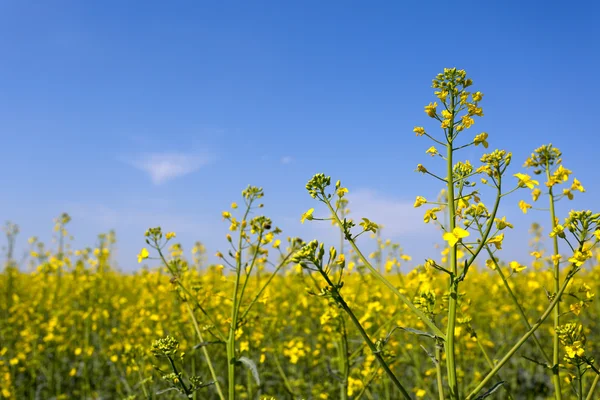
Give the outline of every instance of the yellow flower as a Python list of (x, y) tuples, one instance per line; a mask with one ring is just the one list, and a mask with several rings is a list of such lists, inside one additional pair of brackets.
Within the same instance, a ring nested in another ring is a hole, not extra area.
[(538, 181), (532, 179), (529, 175), (525, 174), (518, 173), (513, 175), (519, 179), (518, 183), (519, 187), (527, 187), (533, 190), (535, 185), (539, 185)]
[(169, 240), (177, 236), (176, 235), (174, 232), (169, 232), (167, 233), (166, 234), (166, 239)]
[(314, 208), (310, 208), (309, 210), (302, 215), (301, 219), (301, 223), (304, 223), (305, 220), (313, 220), (313, 216), (312, 215), (314, 211)]
[(337, 190), (337, 194), (340, 198), (344, 196), (345, 194), (349, 192), (349, 190), (347, 188), (341, 187), (338, 189)]
[(418, 389), (415, 394), (417, 398), (423, 398), (426, 394), (427, 392), (426, 391), (422, 389)]
[(232, 202), (231, 204), (231, 208), (233, 209), (237, 209), (238, 206), (236, 202)]
[(494, 270), (496, 269), (496, 265), (493, 260), (489, 259), (487, 260), (486, 261), (486, 266), (491, 269)]
[(446, 90), (441, 90), (443, 91), (437, 91), (434, 93), (440, 100), (444, 101), (447, 97), (449, 94), (450, 93)]
[(455, 227), (452, 231), (453, 232), (447, 232), (443, 234), (443, 239), (448, 242), (448, 243), (450, 247), (454, 247), (458, 241), (469, 236), (470, 234), (469, 232), (459, 227)]
[(483, 147), (487, 149), (488, 147), (488, 141), (487, 143), (488, 134), (484, 132), (475, 136), (474, 141), (475, 146), (479, 145), (479, 144), (483, 145)]
[(496, 249), (501, 249), (502, 247), (502, 242), (504, 238), (504, 234), (500, 234), (496, 236), (495, 236), (487, 241), (487, 244), (491, 244), (495, 245)]
[(556, 171), (554, 172), (553, 177), (557, 180), (567, 181), (569, 176), (572, 172), (561, 165), (560, 165)]
[(584, 355), (585, 351), (582, 346), (582, 345), (581, 341), (576, 341), (571, 345), (569, 345), (565, 346), (565, 352), (567, 357), (572, 359), (577, 357), (581, 357)]
[(474, 119), (471, 117), (467, 115), (466, 115), (462, 117), (462, 125), (467, 129), (471, 127), (474, 123)]
[(520, 272), (527, 268), (526, 266), (520, 264), (516, 261), (511, 261), (509, 264), (510, 268), (516, 273)]
[(421, 196), (417, 196), (416, 199), (415, 204), (414, 202), (414, 207), (417, 208), (424, 204), (428, 203), (427, 202), (426, 198), (425, 198)]
[(429, 223), (432, 220), (437, 220), (436, 212), (442, 211), (441, 210), (441, 209), (437, 207), (430, 209), (425, 212), (424, 218), (423, 218), (425, 223)]
[(569, 200), (573, 200), (574, 197), (570, 189), (565, 188), (564, 190), (563, 188), (563, 195), (567, 197)]
[(563, 257), (560, 255), (552, 255), (551, 257), (554, 265), (558, 265), (560, 263), (560, 259)]
[(448, 119), (452, 118), (452, 113), (448, 112), (450, 111), (444, 110), (441, 113), (443, 118)]
[(582, 265), (589, 259), (593, 257), (591, 250), (587, 249), (585, 249), (582, 251), (577, 250), (574, 254), (568, 261), (575, 264), (576, 266), (580, 266)]
[(418, 164), (417, 166), (417, 170), (416, 170), (417, 172), (426, 173), (428, 172), (426, 168), (421, 164)]
[(231, 213), (227, 211), (223, 211), (222, 214), (223, 219), (227, 219), (231, 218)]
[(480, 92), (478, 91), (472, 94), (472, 98), (474, 102), (478, 102), (482, 100), (483, 94)]
[(552, 237), (558, 236), (559, 237), (564, 238), (565, 236), (564, 231), (564, 227), (561, 225), (557, 225), (552, 231), (549, 236)]
[(538, 199), (541, 194), (541, 190), (537, 188), (532, 191), (532, 198), (534, 202), (538, 200)]
[(541, 253), (537, 251), (534, 251), (529, 254), (534, 257), (536, 259), (540, 259), (542, 257)]
[(138, 255), (137, 256), (138, 263), (141, 263), (143, 260), (148, 258), (149, 254), (148, 250), (146, 248), (142, 248), (142, 249)]
[(425, 106), (425, 110), (426, 114), (432, 118), (434, 118), (436, 115), (437, 102), (433, 102), (435, 103), (429, 103), (429, 105)]
[(527, 214), (528, 210), (528, 209), (532, 208), (532, 206), (524, 201), (522, 199), (519, 203), (519, 207), (524, 214)]
[(426, 154), (433, 156), (437, 155), (438, 153), (437, 149), (433, 146), (431, 146), (427, 151), (426, 149)]
[(422, 136), (426, 133), (424, 128), (422, 127), (414, 127), (413, 132), (417, 133), (416, 134), (416, 136)]
[(571, 190), (573, 191), (577, 190), (581, 192), (585, 192), (585, 190), (584, 188), (579, 181), (578, 181), (575, 177), (571, 186)]

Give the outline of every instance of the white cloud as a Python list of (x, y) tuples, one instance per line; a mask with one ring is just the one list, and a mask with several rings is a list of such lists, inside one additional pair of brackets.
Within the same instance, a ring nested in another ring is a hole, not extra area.
[(179, 153), (145, 153), (130, 161), (128, 163), (136, 168), (149, 174), (154, 184), (159, 185), (171, 179), (183, 176), (194, 172), (211, 161), (211, 158), (203, 155), (198, 155)]
[[(383, 226), (382, 233), (383, 237), (403, 241), (417, 239), (417, 236), (422, 237), (434, 232), (435, 228), (432, 224), (428, 225), (423, 223), (424, 208), (415, 209), (412, 201), (395, 198), (369, 189), (358, 189), (347, 194), (350, 212), (349, 216), (358, 224), (363, 217)], [(339, 230), (328, 222), (313, 221), (300, 225), (300, 212), (297, 216), (284, 219), (285, 224), (290, 227), (291, 231), (297, 232), (304, 239), (310, 239), (315, 238), (328, 244), (338, 244), (340, 235)], [(328, 214), (327, 210), (323, 207), (315, 205), (315, 215), (322, 218)], [(365, 240), (369, 235), (363, 235), (360, 240)], [(356, 232), (361, 228), (357, 227)]]
[(424, 224), (422, 219), (423, 209), (415, 209), (412, 201), (398, 199), (366, 189), (361, 189), (348, 194), (351, 217), (357, 220), (365, 217), (379, 224), (383, 225), (383, 234), (387, 237), (395, 237), (408, 234), (412, 235), (429, 231), (428, 226)]
[(281, 158), (280, 162), (285, 165), (293, 162), (293, 158), (290, 156), (285, 156)]

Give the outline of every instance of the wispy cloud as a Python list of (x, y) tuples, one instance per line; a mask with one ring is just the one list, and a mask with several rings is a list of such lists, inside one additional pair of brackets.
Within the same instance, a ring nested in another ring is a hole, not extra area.
[(422, 217), (423, 210), (414, 208), (413, 201), (399, 199), (367, 189), (361, 189), (348, 194), (349, 204), (351, 211), (351, 215), (355, 220), (365, 217), (383, 226), (384, 235), (388, 237), (396, 237), (409, 234), (411, 235), (420, 234), (430, 231), (428, 225), (424, 225)]
[[(414, 240), (432, 233), (436, 229), (431, 225), (423, 224), (423, 209), (415, 209), (412, 202), (368, 189), (359, 189), (351, 192), (347, 195), (349, 201), (350, 217), (358, 223), (363, 217), (367, 218), (383, 226), (382, 233), (384, 237), (403, 241)], [(315, 238), (330, 244), (336, 244), (339, 240), (339, 231), (337, 227), (332, 227), (330, 223), (318, 222), (311, 222), (300, 225), (300, 211), (297, 216), (285, 218), (284, 222), (291, 229), (298, 232), (303, 238)], [(326, 217), (327, 211), (324, 207), (316, 206), (315, 216)], [(361, 239), (367, 238), (369, 235), (363, 235)]]
[(293, 162), (293, 157), (289, 156), (285, 156), (281, 158), (280, 162), (285, 165)]
[(178, 153), (145, 153), (127, 161), (129, 164), (138, 169), (147, 173), (154, 184), (159, 185), (169, 180), (189, 174), (196, 171), (203, 166), (208, 164), (212, 161), (211, 157), (205, 155)]

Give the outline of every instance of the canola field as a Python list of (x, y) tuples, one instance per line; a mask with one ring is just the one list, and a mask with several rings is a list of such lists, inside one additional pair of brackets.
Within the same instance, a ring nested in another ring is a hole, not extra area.
[[(433, 79), (434, 100), (424, 107), (423, 125), (414, 127), (414, 134), (431, 144), (425, 155), (428, 165), (418, 164), (419, 178), (430, 179), (441, 192), (435, 200), (416, 195), (414, 207), (423, 209), (423, 223), (437, 225), (443, 249), (431, 249), (436, 255), (408, 272), (402, 267), (412, 259), (399, 244), (386, 240), (380, 222), (349, 214), (348, 188), (326, 174), (315, 174), (305, 186), (315, 205), (298, 218), (300, 224), (329, 224), (340, 232), (340, 244), (327, 248), (316, 240), (285, 237), (270, 218), (261, 214), (264, 191), (249, 185), (221, 216), (231, 232), (223, 239), (227, 251), (216, 253), (217, 263), (208, 264), (202, 243), (185, 250), (168, 227), (151, 227), (145, 232), (146, 246), (139, 251), (138, 263), (157, 265), (128, 274), (112, 268), (116, 239), (113, 233), (99, 235), (96, 247), (74, 249), (69, 246), (69, 214), (63, 214), (55, 220), (55, 244), (48, 246), (31, 237), (28, 261), (21, 263), (13, 255), (19, 227), (6, 224), (6, 258), (0, 278), (0, 397), (7, 399), (429, 399), (598, 399), (600, 370), (596, 361), (600, 332), (600, 303), (596, 296), (600, 283), (600, 214), (578, 209), (558, 216), (555, 205), (585, 193), (584, 186), (563, 163), (561, 151), (549, 144), (535, 149), (514, 174), (506, 172), (513, 156), (508, 150), (491, 149), (487, 132), (468, 133), (482, 113), (483, 92), (470, 90), (473, 82), (462, 69), (445, 69)], [(505, 235), (516, 229), (530, 229), (529, 264), (501, 258)], [(546, 226), (519, 227), (499, 212), (501, 202), (517, 202), (523, 213), (542, 207)], [(482, 153), (476, 160), (456, 161), (455, 153), (469, 145)], [(361, 236), (377, 242), (377, 251), (365, 254), (356, 240)]]

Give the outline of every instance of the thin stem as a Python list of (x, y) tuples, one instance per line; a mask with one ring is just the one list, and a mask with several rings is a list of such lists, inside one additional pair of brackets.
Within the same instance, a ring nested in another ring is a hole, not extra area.
[[(560, 305), (558, 301), (555, 310), (554, 308), (553, 321), (553, 329), (554, 327), (553, 338), (552, 379), (555, 389), (555, 396), (556, 400), (562, 400), (561, 385), (559, 371), (560, 356), (559, 351), (559, 338), (557, 332), (557, 330), (560, 324)], [(551, 228), (553, 231), (556, 226), (555, 201), (552, 187), (549, 187), (550, 217), (551, 215)], [(558, 292), (560, 285), (560, 264), (556, 261), (554, 264), (554, 293)], [(553, 238), (553, 249), (555, 257), (559, 255), (558, 239), (556, 235)], [(547, 180), (550, 181), (550, 167), (548, 159), (546, 162), (546, 172)]]
[[(510, 359), (536, 330), (539, 328), (552, 312), (559, 301), (560, 297), (566, 289), (568, 284), (578, 269), (574, 269), (569, 273), (559, 291), (554, 297), (548, 307), (529, 331), (524, 334), (519, 340), (494, 367), (479, 384), (466, 398), (466, 400), (470, 400), (474, 398), (484, 387), (499, 371)], [(574, 265), (573, 268), (577, 268)]]
[[(457, 376), (456, 371), (455, 348), (455, 331), (458, 297), (458, 280), (456, 279), (458, 275), (457, 260), (457, 246), (451, 246), (449, 253), (450, 269), (452, 274), (449, 278), (449, 290), (448, 321), (445, 346), (447, 373), (448, 382), (451, 400), (459, 400), (459, 393)], [(452, 232), (456, 225), (456, 215), (454, 194), (453, 163), (453, 146), (452, 141), (454, 126), (453, 122), (448, 129), (447, 160), (447, 196), (449, 219), (449, 231)], [(455, 95), (451, 99), (450, 111), (454, 117), (455, 101)]]
[(577, 395), (579, 400), (583, 400), (583, 375), (581, 370), (581, 366), (579, 365), (577, 368), (578, 378), (577, 376), (578, 384), (578, 391)]
[(596, 374), (596, 375), (592, 383), (587, 396), (586, 395), (586, 400), (591, 400), (593, 399), (593, 395), (598, 382), (600, 379), (600, 374)]
[[(445, 340), (446, 336), (437, 326), (402, 293), (378, 271), (371, 264), (360, 250), (353, 239), (346, 236), (346, 238), (355, 252), (363, 263), (377, 279), (392, 291), (412, 312), (420, 318), (425, 325), (437, 336), (443, 340)], [(338, 215), (335, 213), (329, 201), (325, 200), (325, 204), (328, 206), (340, 229), (344, 229), (344, 226)]]
[[(225, 397), (222, 391), (221, 386), (218, 380), (216, 372), (210, 357), (208, 353), (206, 346), (202, 346), (201, 350), (205, 358), (212, 378), (215, 384), (215, 387), (220, 399), (225, 400)], [(192, 309), (188, 302), (186, 302), (188, 312), (192, 321), (197, 335), (200, 343), (204, 342), (203, 336), (199, 328), (196, 318)]]
[[(486, 249), (491, 259), (494, 264), (496, 272), (498, 273), (502, 281), (505, 288), (509, 294), (514, 304), (517, 308), (524, 324), (527, 329), (530, 330), (531, 326), (525, 313), (522, 307), (513, 291), (510, 286), (501, 268), (496, 260), (493, 256), (488, 244), (486, 245)], [(538, 339), (534, 333), (531, 337), (542, 355), (548, 364), (552, 362), (550, 358), (546, 353)]]
[[(484, 357), (489, 367), (492, 368), (494, 367), (494, 364), (490, 357), (478, 338), (477, 339), (476, 337), (478, 346)], [(507, 385), (503, 385), (503, 387), (507, 394), (507, 398), (511, 400), (514, 400), (511, 393), (510, 389)]]
[(336, 287), (323, 270), (322, 268), (318, 268), (320, 273), (331, 288), (334, 297), (337, 302), (348, 315), (371, 351), (392, 382), (401, 393), (405, 399), (411, 399), (409, 394), (389, 367), (387, 363), (382, 356), (380, 351), (377, 348), (366, 332), (358, 319), (343, 298)]
[(436, 368), (436, 377), (439, 400), (445, 400), (443, 380), (441, 361), (442, 351), (443, 345), (439, 343), (436, 343), (435, 350), (435, 356), (436, 360), (435, 364)]

